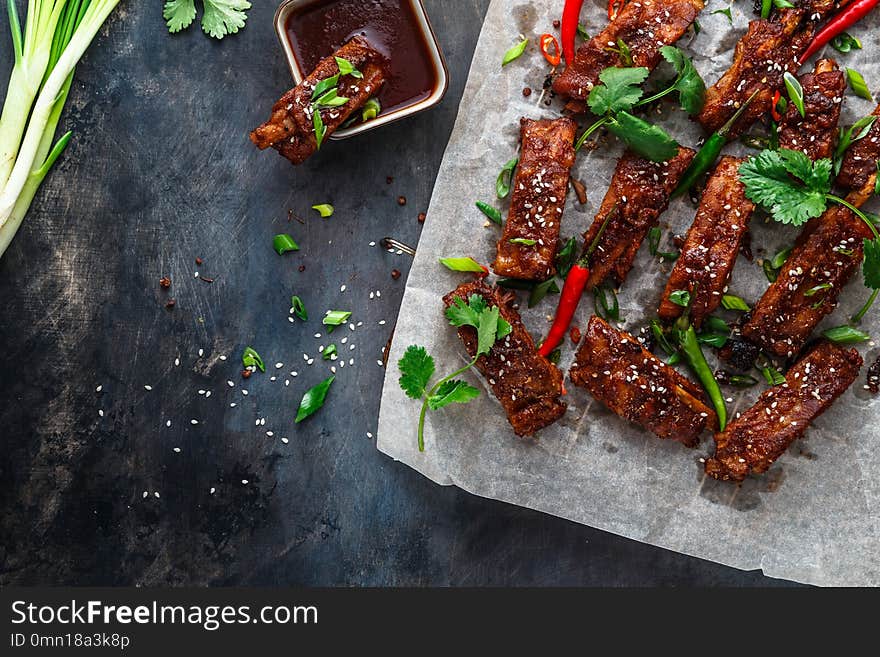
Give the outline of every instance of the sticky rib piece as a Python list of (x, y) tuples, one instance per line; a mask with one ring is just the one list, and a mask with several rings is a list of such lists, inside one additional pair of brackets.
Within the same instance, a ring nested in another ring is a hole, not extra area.
[(732, 140), (741, 135), (757, 120), (769, 111), (775, 91), (784, 89), (783, 75), (787, 71), (793, 74), (800, 68), (797, 60), (814, 36), (817, 24), (834, 6), (833, 0), (816, 0), (812, 5), (780, 10), (774, 13), (771, 18), (751, 21), (748, 30), (736, 45), (733, 64), (721, 78), (707, 90), (705, 107), (697, 119), (708, 131), (714, 132), (721, 128), (746, 101), (758, 90), (758, 95), (733, 127), (729, 135)]
[(670, 295), (677, 290), (687, 290), (691, 295), (690, 317), (694, 327), (699, 328), (705, 318), (720, 305), (723, 293), (729, 281), (755, 205), (745, 195), (745, 189), (738, 177), (738, 170), (743, 160), (726, 155), (720, 162), (707, 183), (694, 221), (687, 233), (681, 254), (674, 266), (664, 292), (658, 312), (660, 318), (668, 323), (680, 316), (684, 309), (670, 301)]
[(590, 268), (591, 273), (587, 285), (587, 289), (602, 285), (609, 278), (620, 285), (625, 279), (641, 244), (652, 227), (656, 226), (659, 216), (668, 208), (669, 198), (694, 156), (694, 151), (682, 147), (674, 158), (664, 163), (655, 163), (628, 152), (618, 162), (609, 189), (591, 226), (584, 236), (586, 247), (592, 246), (604, 224), (606, 226), (591, 257)]
[(878, 172), (878, 161), (880, 161), (880, 105), (872, 112), (877, 118), (866, 136), (852, 145), (845, 154), (837, 181), (841, 186), (849, 190), (848, 200), (859, 208), (874, 194)]
[(270, 119), (251, 133), (250, 139), (261, 150), (272, 147), (294, 164), (300, 164), (313, 154), (317, 149), (313, 116), (312, 94), (318, 83), (339, 73), (339, 68), (334, 57), (344, 58), (363, 74), (363, 78), (357, 78), (350, 75), (341, 76), (338, 81), (337, 96), (349, 99), (344, 105), (319, 109), (326, 131), (325, 140), (356, 111), (375, 95), (386, 80), (383, 56), (362, 37), (355, 36), (331, 56), (322, 60), (314, 71), (293, 89), (287, 92), (273, 107)]
[(705, 470), (708, 475), (720, 480), (742, 481), (750, 474), (762, 474), (783, 454), (794, 441), (803, 436), (810, 423), (820, 416), (855, 380), (863, 361), (856, 350), (843, 348), (823, 341), (791, 368), (786, 375), (785, 382), (764, 392), (755, 404), (727, 426), (725, 430), (715, 435), (716, 454), (705, 463)]
[(553, 89), (556, 93), (578, 100), (585, 101), (593, 87), (599, 80), (599, 74), (606, 68), (614, 66), (624, 66), (619, 54), (612, 49), (618, 49), (618, 40), (622, 40), (630, 50), (633, 59), (632, 66), (643, 67), (653, 70), (661, 60), (660, 48), (677, 42), (694, 21), (704, 6), (703, 0), (632, 0), (603, 31), (579, 47), (572, 62), (554, 82)]
[(813, 72), (802, 75), (799, 79), (804, 92), (804, 101), (805, 113), (802, 117), (794, 103), (789, 103), (787, 110), (779, 126), (779, 147), (803, 152), (814, 161), (833, 156), (838, 130), (838, 126), (846, 84), (845, 76), (833, 60), (825, 59), (818, 62)]
[[(481, 280), (463, 284), (442, 298), (447, 308), (453, 304), (456, 298), (466, 299), (475, 294), (484, 298), (489, 306), (498, 306), (501, 315), (512, 327), (512, 333), (497, 342), (488, 354), (477, 359), (476, 367), (485, 377), (502, 406), (516, 434), (520, 436), (529, 436), (559, 419), (565, 413), (567, 406), (561, 401), (563, 377), (562, 372), (548, 360), (539, 355), (533, 340), (521, 321), (520, 314), (511, 306), (516, 297), (509, 293), (489, 286)], [(477, 332), (471, 327), (461, 327), (458, 332), (471, 358), (477, 352)]]
[[(545, 280), (555, 274), (555, 260), (558, 249), (558, 240), (570, 173), (575, 157), (573, 145), (577, 127), (574, 121), (568, 118), (534, 120), (523, 118), (521, 122), (521, 150), (520, 161), (513, 181), (510, 211), (497, 247), (497, 255), (493, 268), (497, 275), (527, 280)], [(515, 243), (510, 240), (528, 240), (524, 242)]]
[(800, 352), (818, 323), (836, 307), (840, 291), (860, 266), (863, 256), (863, 239), (872, 237), (868, 227), (848, 209), (836, 205), (806, 228), (801, 240), (783, 266), (775, 282), (771, 284), (754, 308), (742, 328), (742, 335), (765, 351), (779, 357), (791, 358)]
[(594, 315), (590, 320), (570, 371), (570, 376), (575, 385), (586, 388), (595, 398), (619, 416), (643, 427), (664, 439), (677, 440), (690, 447), (696, 446), (703, 430), (717, 426), (717, 418), (714, 412), (706, 403), (701, 388), (645, 350), (633, 336), (612, 327)]

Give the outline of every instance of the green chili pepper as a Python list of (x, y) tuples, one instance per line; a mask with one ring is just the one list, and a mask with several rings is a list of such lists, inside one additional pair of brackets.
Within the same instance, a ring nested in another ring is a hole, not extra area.
[(727, 413), (724, 398), (719, 385), (701, 349), (696, 332), (692, 325), (685, 330), (679, 332), (679, 341), (684, 359), (703, 385), (715, 409), (718, 419), (720, 431), (724, 429), (727, 423)]
[(728, 136), (731, 130), (760, 92), (758, 89), (752, 95), (720, 129), (709, 137), (693, 159), (678, 186), (672, 194), (672, 198), (678, 197), (690, 190), (702, 176), (714, 166), (728, 140)]

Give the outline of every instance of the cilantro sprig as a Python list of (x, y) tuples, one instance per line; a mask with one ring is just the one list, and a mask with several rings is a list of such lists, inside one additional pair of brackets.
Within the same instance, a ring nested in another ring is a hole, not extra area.
[(477, 348), (473, 358), (468, 364), (436, 382), (433, 386), (428, 387), (435, 372), (435, 361), (423, 346), (411, 345), (397, 364), (400, 372), (399, 385), (410, 398), (422, 401), (418, 427), (418, 443), (420, 451), (424, 451), (424, 427), (427, 411), (440, 409), (452, 403), (468, 403), (479, 395), (479, 390), (466, 382), (456, 378), (473, 367), (480, 356), (488, 354), (496, 341), (510, 335), (512, 326), (501, 317), (498, 306), (489, 307), (484, 297), (474, 293), (466, 300), (459, 298), (447, 309), (445, 314), (451, 325), (458, 327), (469, 326), (477, 330)]
[[(248, 0), (203, 0), (204, 11), (201, 23), (203, 31), (210, 36), (222, 40), (227, 34), (235, 34), (244, 27), (247, 19), (247, 12), (252, 6)], [(170, 33), (177, 33), (191, 26), (197, 15), (195, 0), (167, 0), (164, 5), (163, 14)]]
[(652, 103), (672, 93), (678, 93), (681, 106), (691, 115), (700, 113), (705, 99), (705, 84), (691, 61), (676, 47), (666, 46), (661, 49), (661, 54), (676, 69), (677, 77), (667, 88), (648, 98), (643, 98), (644, 93), (641, 87), (651, 72), (645, 67), (609, 67), (599, 75), (600, 83), (593, 88), (588, 99), (591, 111), (600, 118), (583, 132), (574, 148), (579, 149), (591, 135), (604, 126), (639, 155), (656, 162), (663, 162), (675, 156), (680, 145), (664, 129), (633, 114), (635, 109)]
[(831, 202), (847, 208), (864, 221), (873, 235), (873, 239), (864, 239), (863, 277), (865, 286), (873, 291), (869, 300), (852, 318), (855, 323), (862, 319), (880, 293), (880, 234), (871, 219), (848, 201), (831, 193), (834, 165), (831, 159), (821, 159), (814, 162), (803, 152), (783, 149), (777, 151), (766, 150), (744, 162), (739, 169), (740, 180), (745, 187), (746, 196), (769, 212), (773, 219), (781, 223), (799, 226), (825, 212)]

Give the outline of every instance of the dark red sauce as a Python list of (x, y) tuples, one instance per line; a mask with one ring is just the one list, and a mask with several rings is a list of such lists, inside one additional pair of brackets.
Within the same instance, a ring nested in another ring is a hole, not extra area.
[(296, 59), (305, 74), (313, 70), (322, 59), (330, 55), (353, 36), (362, 34), (387, 60), (389, 78), (378, 95), (383, 114), (413, 104), (430, 96), (438, 84), (438, 77), (412, 5), (413, 0), (315, 0), (291, 11), (285, 28)]

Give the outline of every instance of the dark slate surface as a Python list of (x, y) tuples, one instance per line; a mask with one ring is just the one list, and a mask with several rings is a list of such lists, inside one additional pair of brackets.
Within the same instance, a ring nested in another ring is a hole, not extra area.
[[(441, 487), (379, 454), (366, 432), (375, 432), (383, 370), (375, 363), (392, 330), (409, 262), (367, 245), (389, 234), (414, 245), (456, 111), (487, 0), (426, 3), (448, 59), (453, 84), (440, 109), (329, 148), (300, 169), (251, 147), (246, 135), (290, 81), (272, 26), (274, 3), (259, 1), (245, 31), (218, 44), (195, 29), (173, 38), (165, 32), (158, 3), (126, 2), (80, 67), (64, 124), (75, 131), (74, 142), (41, 192), (22, 231), (0, 264), (2, 371), (0, 379), (0, 507), (0, 584), (507, 585), (760, 585), (774, 581), (643, 545), (555, 518)], [(340, 348), (355, 364), (340, 371), (324, 412), (298, 427), (291, 422), (301, 393), (327, 375), (327, 363), (305, 364), (302, 353), (317, 354), (320, 315), (328, 308), (350, 309), (362, 324)], [(242, 382), (238, 355), (248, 343), (261, 351), (271, 371)], [(281, 258), (271, 250), (272, 234), (288, 231), (301, 243), (302, 251)], [(300, 293), (314, 317), (307, 325), (288, 323), (288, 298)], [(337, 214), (323, 221), (307, 209), (316, 202), (333, 202)], [(11, 48), (4, 30), (0, 52), (4, 86)], [(163, 274), (174, 279), (169, 294), (157, 286)], [(173, 312), (163, 308), (168, 296), (178, 301)], [(288, 223), (288, 208), (306, 221)], [(397, 282), (389, 276), (393, 267), (405, 272)], [(215, 283), (194, 279), (196, 269)]]

